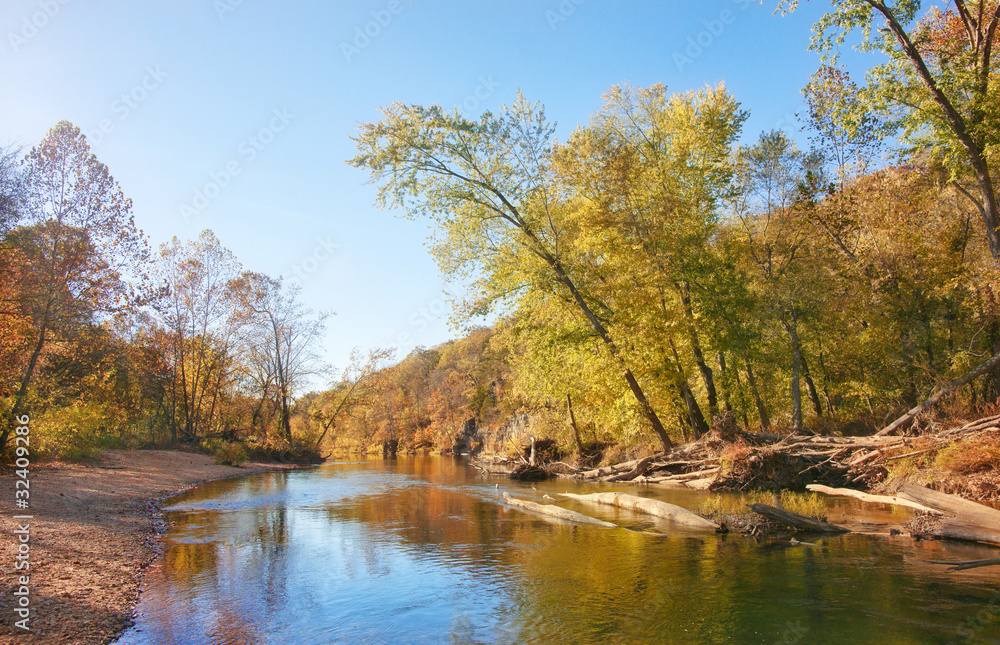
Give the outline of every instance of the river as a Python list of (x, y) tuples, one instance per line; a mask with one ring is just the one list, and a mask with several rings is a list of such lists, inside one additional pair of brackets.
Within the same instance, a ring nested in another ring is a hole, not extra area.
[[(543, 493), (625, 490), (696, 509), (704, 493), (554, 481), (531, 484), (484, 477), (458, 458), (402, 457), (325, 465), (311, 470), (265, 473), (205, 484), (168, 501), (165, 554), (148, 570), (135, 625), (118, 640), (119, 645), (338, 643), (646, 643), (800, 643), (1000, 643), (1000, 584), (995, 567), (951, 574), (922, 560), (996, 557), (982, 547), (856, 535), (807, 537), (819, 547), (792, 546), (787, 537), (757, 539), (735, 534), (699, 534), (676, 529), (666, 522), (617, 509), (573, 503), (565, 505), (637, 531), (562, 524), (503, 505), (501, 492), (541, 502)], [(831, 500), (830, 518), (859, 506), (855, 499)]]

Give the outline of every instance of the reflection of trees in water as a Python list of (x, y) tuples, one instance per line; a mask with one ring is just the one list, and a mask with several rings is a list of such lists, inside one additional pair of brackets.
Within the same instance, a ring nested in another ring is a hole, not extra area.
[[(821, 548), (792, 547), (785, 538), (756, 541), (742, 536), (658, 537), (637, 532), (558, 524), (490, 501), (495, 490), (469, 486), (466, 476), (445, 460), (401, 458), (399, 465), (346, 466), (333, 477), (303, 478), (303, 488), (287, 478), (246, 482), (222, 490), (220, 503), (249, 494), (283, 503), (237, 510), (209, 509), (180, 513), (173, 517), (175, 536), (216, 537), (218, 542), (173, 544), (166, 555), (160, 605), (176, 618), (160, 622), (161, 634), (210, 634), (220, 642), (253, 642), (254, 635), (300, 627), (293, 622), (312, 615), (311, 624), (349, 639), (362, 633), (375, 640), (391, 640), (407, 626), (405, 614), (411, 610), (437, 625), (412, 624), (417, 633), (461, 643), (599, 642), (603, 643), (662, 642), (667, 634), (676, 642), (866, 642), (874, 632), (884, 641), (917, 642), (952, 637), (954, 627), (974, 611), (985, 586), (962, 586), (944, 574), (923, 569), (909, 547), (884, 546), (873, 556), (872, 541), (855, 535), (821, 540)], [(294, 499), (308, 499), (308, 505), (288, 508)]]
[(212, 645), (259, 645), (265, 642), (257, 633), (253, 625), (245, 621), (240, 613), (222, 607), (218, 612), (215, 622), (208, 636)]

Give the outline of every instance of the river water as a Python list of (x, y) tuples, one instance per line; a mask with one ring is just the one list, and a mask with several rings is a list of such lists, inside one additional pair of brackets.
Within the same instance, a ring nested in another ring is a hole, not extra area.
[[(532, 485), (485, 477), (457, 458), (402, 456), (398, 459), (329, 464), (306, 471), (266, 473), (205, 484), (169, 501), (165, 554), (148, 571), (135, 625), (117, 642), (122, 645), (310, 643), (645, 643), (797, 643), (1000, 643), (1000, 580), (995, 567), (951, 574), (922, 560), (997, 557), (984, 547), (852, 535), (799, 537), (819, 547), (792, 546), (787, 537), (766, 539), (686, 532), (666, 522), (609, 507), (572, 503), (563, 505), (620, 524), (625, 530), (558, 523), (502, 504), (501, 492), (541, 502), (544, 493), (620, 490), (649, 496), (696, 509), (704, 493), (553, 481)], [(833, 521), (859, 502), (845, 498), (830, 503)], [(888, 509), (869, 520), (901, 519)]]

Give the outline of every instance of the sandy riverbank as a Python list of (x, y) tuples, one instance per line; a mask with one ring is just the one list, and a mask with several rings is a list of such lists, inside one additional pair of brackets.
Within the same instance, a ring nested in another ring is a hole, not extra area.
[[(31, 468), (30, 509), (14, 511), (15, 477), (12, 472), (0, 473), (0, 505), (5, 519), (0, 542), (0, 643), (107, 643), (130, 622), (139, 593), (142, 570), (157, 554), (156, 528), (159, 516), (156, 500), (199, 482), (292, 466), (249, 463), (241, 468), (216, 465), (210, 456), (176, 451), (107, 451), (90, 465), (55, 463)], [(11, 515), (30, 512), (30, 595), (31, 603), (30, 634), (14, 626), (16, 580), (14, 566), (18, 546), (13, 532), (18, 525)]]

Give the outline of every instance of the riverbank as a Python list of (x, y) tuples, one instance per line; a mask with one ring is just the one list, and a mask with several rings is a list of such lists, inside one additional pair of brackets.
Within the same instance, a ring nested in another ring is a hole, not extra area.
[(480, 455), (473, 464), (485, 473), (510, 475), (512, 479), (543, 479), (554, 476), (586, 481), (687, 488), (717, 492), (780, 491), (802, 491), (812, 484), (855, 489), (880, 494), (894, 494), (905, 484), (927, 486), (977, 502), (1000, 503), (1000, 414), (970, 421), (963, 421), (911, 436), (891, 436), (884, 431), (872, 436), (843, 436), (796, 434), (763, 434), (739, 430), (732, 417), (695, 442), (675, 446), (670, 450), (621, 462), (579, 463), (574, 464), (551, 460), (543, 450), (536, 461), (534, 450), (525, 446), (524, 455)]
[[(249, 463), (240, 468), (215, 464), (211, 456), (177, 451), (104, 451), (93, 464), (50, 463), (33, 466), (30, 477), (30, 510), (14, 510), (15, 473), (0, 472), (0, 505), (6, 518), (0, 553), (4, 574), (0, 590), (0, 641), (23, 643), (107, 643), (131, 622), (140, 589), (142, 572), (158, 553), (157, 533), (162, 524), (158, 501), (198, 483), (257, 472), (297, 468), (293, 465)], [(11, 515), (30, 513), (30, 634), (14, 627), (17, 582), (14, 567), (18, 547), (13, 530), (17, 528)]]

